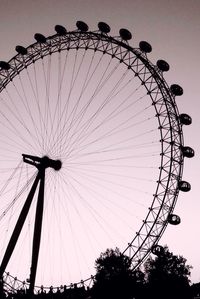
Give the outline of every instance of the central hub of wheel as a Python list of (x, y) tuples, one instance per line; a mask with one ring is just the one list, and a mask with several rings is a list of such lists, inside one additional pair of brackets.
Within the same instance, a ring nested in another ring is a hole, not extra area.
[(43, 156), (45, 157), (41, 158), (41, 166), (45, 167), (43, 168), (48, 168), (48, 167), (52, 168), (57, 171), (61, 169), (62, 165), (62, 162), (59, 160), (53, 160), (48, 157), (49, 156)]
[(24, 154), (22, 154), (23, 158), (23, 161), (26, 163), (33, 165), (39, 169), (43, 168), (44, 169), (48, 168), (52, 168), (57, 171), (61, 169), (62, 165), (62, 164), (61, 160), (55, 160), (51, 159), (47, 156), (42, 157), (42, 158), (35, 156)]

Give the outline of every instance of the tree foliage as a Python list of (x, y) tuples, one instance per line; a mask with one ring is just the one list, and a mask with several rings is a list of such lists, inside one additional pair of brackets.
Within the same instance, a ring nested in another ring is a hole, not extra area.
[(128, 299), (132, 299), (137, 292), (140, 286), (144, 280), (144, 274), (140, 270), (134, 271), (131, 268), (131, 260), (128, 256), (121, 254), (118, 248), (114, 249), (107, 249), (105, 253), (102, 253), (95, 263), (96, 273), (95, 279), (92, 291), (92, 298), (97, 299)]
[(148, 292), (155, 298), (163, 298), (161, 299), (168, 298), (172, 299), (174, 298), (179, 299), (177, 298), (184, 299), (189, 299), (190, 297), (189, 291), (190, 287), (189, 283), (190, 283), (189, 277), (190, 275), (191, 266), (186, 264), (187, 260), (181, 256), (174, 255), (172, 252), (171, 253), (166, 245), (162, 252), (154, 259), (151, 257), (147, 260), (144, 266), (145, 268), (145, 274), (147, 282), (148, 288)]
[(92, 290), (92, 299), (130, 299), (134, 298), (139, 299), (145, 299), (149, 298), (160, 299), (191, 299), (191, 290), (189, 277), (190, 275), (191, 266), (186, 264), (186, 259), (181, 256), (178, 256), (171, 253), (166, 245), (156, 258), (150, 257), (144, 265), (144, 273), (140, 270), (132, 270), (131, 265), (131, 260), (128, 256), (121, 254), (118, 248), (114, 249), (107, 249), (106, 252), (102, 253), (95, 263), (96, 273), (94, 284)]

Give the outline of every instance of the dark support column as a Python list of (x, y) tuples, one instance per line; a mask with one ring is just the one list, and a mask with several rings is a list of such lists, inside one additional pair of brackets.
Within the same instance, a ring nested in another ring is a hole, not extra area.
[(0, 267), (0, 277), (1, 279), (6, 268), (14, 249), (22, 229), (23, 225), (25, 221), (30, 208), (31, 203), (35, 193), (40, 177), (39, 172), (37, 175), (30, 191), (23, 207), (20, 214), (9, 242), (5, 253)]
[(0, 298), (4, 298), (4, 292), (3, 283), (3, 279), (4, 278), (0, 277)]
[(34, 290), (36, 274), (38, 261), (39, 252), (41, 237), (42, 224), (43, 216), (44, 196), (45, 175), (45, 168), (41, 167), (39, 171), (40, 177), (40, 184), (38, 197), (36, 210), (35, 223), (33, 240), (32, 255), (31, 271), (30, 276), (30, 286), (29, 290), (30, 294), (33, 294)]
[(29, 295), (32, 299), (34, 295), (34, 290), (37, 268), (39, 253), (40, 246), (42, 225), (43, 215), (44, 197), (45, 175), (45, 171), (48, 167), (52, 168), (56, 171), (60, 170), (62, 166), (62, 162), (59, 160), (54, 160), (50, 159), (46, 156), (42, 157), (42, 158), (35, 156), (30, 155), (22, 154), (24, 162), (34, 166), (38, 169), (38, 173), (26, 200), (19, 217), (11, 237), (5, 253), (0, 267), (0, 283), (3, 278), (3, 274), (6, 268), (14, 249), (20, 234), (28, 213), (36, 190), (39, 182), (40, 181), (38, 197), (36, 210), (34, 230), (32, 250), (32, 258), (30, 274), (30, 280)]

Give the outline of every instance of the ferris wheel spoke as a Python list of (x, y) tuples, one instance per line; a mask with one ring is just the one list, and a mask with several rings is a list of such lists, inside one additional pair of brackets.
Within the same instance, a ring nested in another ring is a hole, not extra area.
[[(62, 129), (60, 125), (63, 119), (68, 117), (69, 102), (70, 102), (71, 95), (73, 88), (74, 85), (76, 81), (76, 71), (77, 57), (77, 53), (76, 53), (74, 62), (73, 66), (72, 77), (71, 75), (70, 86), (68, 91), (68, 95), (66, 97), (66, 102), (64, 105), (63, 111), (62, 111), (61, 115), (60, 115), (56, 125), (54, 125), (54, 122), (52, 124), (51, 129), (50, 136), (53, 136), (53, 140), (55, 140), (55, 135), (60, 136), (61, 134)], [(67, 66), (67, 57), (65, 60), (65, 70)], [(56, 107), (54, 114), (54, 121), (55, 121), (56, 112), (57, 108)], [(55, 133), (52, 132), (54, 132), (53, 128), (55, 127), (53, 126), (57, 126), (56, 127)], [(58, 70), (58, 77), (59, 76), (60, 70)], [(59, 133), (57, 133), (58, 129), (59, 128), (60, 128)], [(61, 90), (57, 92), (60, 93), (61, 91)], [(61, 87), (63, 85), (60, 85), (60, 89)], [(58, 83), (59, 85), (59, 82)], [(58, 104), (58, 101), (57, 102)], [(54, 142), (55, 144), (55, 141)]]
[[(81, 227), (83, 227), (85, 232), (87, 241), (89, 245), (91, 252), (94, 252), (94, 244), (93, 246), (94, 239), (96, 244), (100, 245), (100, 243), (96, 235), (87, 225), (86, 218), (83, 218), (80, 213), (79, 210), (80, 210), (75, 204), (73, 201), (73, 192), (69, 190), (72, 190), (68, 181), (65, 181), (61, 186), (62, 189), (66, 199), (69, 199), (69, 201), (63, 201), (62, 197), (61, 199), (60, 197), (60, 202), (63, 210), (64, 212), (67, 216), (67, 220), (69, 221), (69, 225), (73, 239), (74, 239), (78, 238), (77, 234), (75, 237), (74, 233), (75, 234), (73, 227), (73, 218), (71, 218), (70, 213), (71, 207), (70, 209), (71, 203), (78, 216), (80, 221)], [(68, 251), (66, 247), (65, 254), (66, 255)], [(60, 178), (61, 182), (63, 179), (61, 176)], [(64, 242), (63, 242), (64, 244), (66, 243)], [(92, 241), (93, 239), (93, 243)]]
[[(97, 210), (95, 207), (90, 204), (86, 198), (83, 198), (83, 197), (80, 193), (78, 188), (74, 185), (78, 183), (80, 186), (80, 182), (78, 182), (75, 178), (71, 177), (70, 184), (70, 185), (74, 193), (78, 196), (79, 200), (80, 203), (85, 205), (90, 213), (93, 219), (110, 240), (110, 241), (114, 242), (114, 241), (111, 234), (108, 233), (106, 228), (108, 227), (108, 223)], [(115, 229), (112, 225), (112, 229), (115, 230)], [(72, 179), (72, 183), (71, 181)]]
[[(123, 174), (119, 171), (119, 173), (113, 172), (108, 171), (110, 170), (105, 171), (93, 169), (84, 168), (83, 166), (79, 167), (79, 165), (74, 165), (70, 167), (71, 166), (67, 165), (67, 169), (71, 169), (73, 172), (73, 169), (79, 171), (77, 172), (81, 171), (83, 175), (85, 171), (86, 172), (85, 174), (87, 175), (88, 170), (89, 172), (99, 174), (103, 176), (105, 175), (110, 176), (125, 178), (134, 180), (143, 181), (153, 182), (153, 180), (148, 178), (132, 176)], [(86, 164), (89, 165), (89, 164), (90, 163)]]
[[(85, 141), (87, 137), (94, 133), (94, 132), (98, 131), (98, 129), (104, 126), (112, 120), (115, 120), (115, 117), (119, 128), (123, 123), (129, 122), (127, 121), (132, 120), (133, 120), (133, 118), (137, 117), (141, 114), (146, 110), (151, 107), (151, 105), (146, 107), (133, 115), (131, 115), (129, 119), (124, 121), (125, 120), (119, 120), (116, 118), (120, 112), (125, 112), (129, 110), (132, 105), (134, 105), (137, 101), (142, 99), (144, 97), (140, 97), (139, 99), (134, 102), (130, 104), (126, 107), (122, 109), (117, 113), (113, 115), (113, 113), (111, 113), (107, 116), (99, 123), (92, 128), (88, 133), (87, 130), (84, 130), (84, 132), (80, 137), (75, 139), (72, 143), (71, 147), (72, 147), (69, 152), (70, 154), (74, 149), (79, 148), (80, 148), (81, 142), (82, 140)], [(123, 101), (123, 103), (116, 108), (118, 110), (119, 107), (124, 104), (125, 101)], [(120, 125), (119, 121), (123, 122)], [(125, 99), (125, 100), (129, 99), (129, 97)], [(75, 134), (71, 136), (73, 137)], [(99, 139), (101, 138), (100, 136)], [(74, 147), (72, 146), (75, 145)]]
[[(83, 147), (78, 151), (68, 157), (68, 162), (73, 161), (72, 159), (82, 158), (86, 156), (98, 155), (99, 154), (112, 153), (116, 155), (117, 155), (117, 152), (122, 153), (124, 152), (126, 155), (126, 152), (133, 149), (134, 147), (134, 150), (139, 150), (147, 148), (147, 149), (152, 148), (154, 148), (157, 144), (156, 149), (159, 143), (157, 141), (153, 141), (148, 143), (133, 143), (129, 145), (129, 144), (126, 142), (131, 141), (126, 139), (126, 141), (117, 142), (117, 143), (101, 148), (97, 148), (97, 149), (95, 152), (94, 150), (90, 152), (81, 152), (82, 149), (85, 149), (85, 147)], [(128, 144), (123, 144), (126, 143)]]
[[(23, 81), (20, 74), (19, 73), (20, 88), (21, 86), (22, 93), (20, 93), (16, 85), (16, 84), (13, 83), (14, 86), (16, 90), (20, 100), (22, 103), (24, 107), (26, 112), (27, 112), (26, 115), (28, 115), (30, 120), (32, 124), (33, 129), (34, 131), (32, 133), (36, 132), (35, 133), (36, 145), (38, 142), (40, 146), (41, 145), (40, 142), (41, 136), (37, 126), (37, 123), (35, 122), (33, 112), (31, 108), (29, 103), (28, 96), (30, 96), (31, 95), (27, 95), (27, 86), (25, 90), (25, 87)], [(21, 116), (20, 114), (19, 112), (19, 116)], [(23, 117), (23, 114), (22, 115)]]
[[(85, 83), (84, 90), (82, 88), (82, 97), (84, 92), (92, 85), (88, 85), (92, 82), (92, 80), (95, 75), (97, 71), (98, 70), (103, 58), (103, 55), (101, 55), (99, 59), (94, 66), (94, 70), (93, 70), (91, 75), (89, 76), (90, 71), (92, 68), (95, 55), (95, 52), (92, 56), (91, 63), (90, 61), (89, 67), (87, 72), (86, 77)], [(88, 102), (85, 105), (80, 111), (77, 115), (75, 120), (74, 122), (74, 126), (76, 123), (76, 129), (73, 130), (76, 131), (76, 130), (80, 124), (91, 102), (91, 97)], [(97, 85), (96, 89), (97, 91), (98, 87), (103, 79), (103, 78), (105, 74), (105, 70), (101, 77), (99, 82)], [(107, 69), (109, 65), (108, 65), (106, 69), (107, 72)], [(78, 120), (78, 124), (77, 122)]]
[[(58, 69), (57, 80), (57, 94), (55, 94), (55, 98), (57, 98), (54, 111), (52, 108), (52, 113), (53, 117), (52, 118), (51, 129), (49, 134), (49, 138), (48, 147), (51, 148), (52, 144), (56, 142), (56, 136), (59, 136), (62, 128), (62, 113), (63, 115), (62, 108), (62, 98), (63, 94), (64, 76), (66, 71), (68, 59), (68, 51), (64, 58), (63, 65), (63, 70), (62, 67), (62, 62), (61, 51), (59, 54), (58, 61), (56, 65)], [(57, 154), (60, 154), (61, 148), (60, 146), (59, 151)]]
[[(85, 91), (87, 87), (88, 83), (87, 81), (92, 64), (93, 58), (94, 58), (94, 54), (93, 54), (88, 70), (87, 70), (85, 78), (82, 84), (82, 87), (80, 87), (80, 92), (78, 96), (77, 95), (77, 99), (76, 103), (73, 108), (72, 112), (72, 116), (70, 116), (69, 124), (68, 126), (69, 128), (67, 132), (68, 133), (71, 129), (74, 125), (74, 123), (76, 123), (77, 118), (76, 116), (79, 104), (80, 104), (82, 98)], [(81, 65), (82, 64), (85, 57), (85, 52), (84, 55), (81, 61)], [(68, 135), (68, 134), (66, 136), (67, 139)], [(83, 113), (82, 116), (83, 118)]]
[[(113, 128), (109, 131), (107, 132), (103, 135), (96, 139), (92, 141), (88, 144), (83, 144), (85, 145), (80, 146), (80, 144), (75, 147), (74, 148), (74, 149), (69, 152), (69, 155), (74, 152), (77, 148), (79, 151), (81, 150), (88, 147), (90, 145), (96, 143), (94, 142), (98, 142), (107, 138), (113, 137), (113, 136), (128, 130), (128, 129), (132, 128), (132, 129), (137, 126), (143, 124), (151, 119), (149, 119), (149, 118), (145, 120), (134, 123), (128, 126), (123, 128), (124, 124), (127, 124), (131, 119), (131, 122), (134, 117), (134, 115), (132, 116), (126, 120), (119, 123), (119, 125)], [(88, 134), (84, 135), (84, 143), (86, 139), (87, 141), (87, 137), (88, 137), (94, 133), (94, 132), (100, 126), (96, 127)], [(138, 114), (137, 115), (138, 117)]]
[[(102, 202), (102, 196), (100, 199), (100, 202)], [(121, 211), (123, 210), (122, 208)], [(87, 190), (88, 190), (88, 189), (87, 188)], [(95, 194), (95, 191), (94, 192)], [(110, 219), (110, 216), (109, 217)], [(132, 218), (133, 218), (133, 217), (132, 216)], [(124, 221), (123, 222), (124, 224)], [(112, 244), (112, 246), (113, 246), (113, 245)]]
[[(125, 186), (119, 183), (119, 181), (112, 180), (101, 175), (101, 176), (94, 175), (92, 170), (89, 168), (88, 172), (84, 171), (85, 170), (81, 167), (76, 167), (76, 166), (72, 168), (69, 167), (70, 172), (71, 176), (73, 173), (79, 177), (82, 177), (85, 181), (93, 184), (94, 186), (96, 183), (96, 190), (98, 186), (102, 188), (102, 191), (104, 188), (106, 193), (108, 191), (115, 196), (112, 197), (114, 198), (117, 194), (122, 199), (126, 198), (127, 200), (132, 202), (133, 200), (132, 195), (130, 192), (130, 197), (125, 194), (127, 194), (126, 190), (132, 190), (132, 192), (136, 191), (136, 192), (144, 194), (151, 195), (149, 191), (142, 189), (137, 188), (131, 184), (131, 186)], [(118, 192), (114, 189), (113, 190), (112, 185), (116, 185), (115, 184), (121, 188)], [(145, 207), (141, 202), (134, 199), (134, 202), (138, 205)], [(124, 176), (123, 177), (124, 179), (128, 179)], [(88, 190), (89, 189), (91, 187), (87, 186)], [(98, 172), (99, 175), (102, 172)], [(109, 176), (108, 172), (106, 176)]]
[[(0, 111), (1, 119), (0, 125), (6, 129), (7, 131), (6, 133), (5, 130), (2, 132), (2, 135), (6, 136), (8, 133), (8, 138), (13, 141), (13, 144), (15, 144), (15, 141), (16, 137), (27, 146), (28, 146), (31, 148), (35, 145), (29, 141), (28, 140), (25, 135), (24, 133), (23, 135), (20, 129), (21, 128), (25, 129), (25, 134), (32, 138), (33, 137), (28, 128), (19, 118), (16, 118), (16, 116), (9, 108), (8, 110), (11, 116), (17, 119), (17, 123), (21, 126), (19, 127), (14, 125), (13, 120), (7, 117), (7, 116), (2, 110)], [(7, 108), (6, 105), (5, 107)]]
[[(91, 105), (91, 104), (94, 99), (104, 86), (109, 78), (111, 77), (116, 70), (117, 66), (113, 67), (107, 76), (107, 80), (103, 80), (106, 73), (109, 68), (111, 61), (110, 61), (108, 65), (104, 71), (102, 75), (98, 80), (98, 83), (94, 86), (96, 86), (95, 89), (92, 94), (87, 100), (85, 105), (82, 109), (80, 113), (81, 113), (81, 118), (78, 118), (77, 116), (76, 120), (78, 120), (82, 118), (86, 113), (89, 107), (90, 109)], [(68, 127), (70, 128), (66, 131), (65, 135), (65, 139), (63, 135), (62, 138), (65, 142), (66, 141), (71, 128), (71, 126)], [(81, 129), (82, 131), (83, 129), (83, 125)], [(93, 88), (92, 89), (93, 91)]]
[[(95, 155), (98, 153), (113, 152), (113, 154), (116, 150), (116, 145), (125, 144), (123, 145), (129, 144), (133, 147), (135, 148), (135, 143), (131, 142), (138, 139), (139, 139), (144, 136), (151, 136), (153, 132), (157, 131), (155, 130), (157, 129), (153, 130), (149, 130), (143, 133), (138, 134), (129, 138), (126, 138), (114, 143), (109, 144), (109, 145), (104, 148), (99, 148), (99, 141), (106, 139), (107, 139), (113, 135), (111, 134), (107, 134), (104, 136), (102, 136), (96, 140), (91, 141), (90, 143), (85, 145), (81, 147), (80, 148), (77, 152), (73, 153), (69, 153), (68, 161), (72, 161), (73, 163), (73, 159), (75, 159), (79, 157), (82, 157), (90, 155)], [(88, 146), (95, 144), (97, 149), (94, 151), (93, 149), (91, 152), (85, 151), (85, 149), (87, 150)], [(100, 160), (99, 157), (97, 161), (93, 160), (94, 164), (95, 163), (99, 161), (110, 161), (113, 159)], [(124, 151), (124, 155), (123, 158), (126, 159), (128, 158), (126, 153)], [(127, 147), (122, 147), (122, 149), (125, 148)], [(131, 156), (134, 157), (134, 156), (135, 155)], [(136, 146), (137, 148), (137, 143)], [(108, 149), (107, 151), (105, 150)], [(141, 156), (143, 155), (142, 153)]]
[[(92, 230), (88, 230), (86, 219), (81, 216), (80, 211), (79, 213), (80, 208), (77, 203), (73, 201), (75, 189), (70, 183), (68, 180), (67, 182), (64, 182), (68, 185), (65, 189), (65, 183), (62, 187), (65, 194), (65, 198), (70, 200), (63, 202), (62, 198), (61, 200), (61, 204), (67, 216), (67, 220), (68, 220), (71, 233), (71, 238), (67, 242), (74, 243), (76, 248), (75, 253), (76, 257), (81, 254), (82, 258), (84, 258), (85, 262), (86, 265), (87, 263), (86, 259), (87, 260), (84, 256), (85, 254), (82, 250), (79, 242), (77, 243), (76, 239), (79, 239), (80, 231), (78, 224), (77, 223), (78, 229), (75, 229), (74, 222), (74, 217), (70, 216), (73, 214), (71, 210), (73, 209), (74, 213), (78, 215), (79, 223), (80, 221), (81, 226), (86, 234), (86, 239), (90, 246), (90, 249), (94, 249), (93, 242), (91, 242), (91, 234), (96, 240), (97, 243), (98, 241)], [(68, 251), (66, 247), (65, 254), (66, 255)], [(65, 246), (65, 240), (62, 245)]]
[[(64, 140), (67, 140), (67, 136), (68, 136), (70, 129), (70, 125), (69, 127), (68, 125), (68, 121), (67, 120), (64, 124), (63, 129), (63, 133), (58, 136), (57, 141), (57, 142), (61, 142), (64, 143), (63, 139)], [(74, 124), (77, 122), (78, 119), (79, 123), (81, 119), (82, 119), (90, 105), (91, 105), (92, 98), (89, 98), (88, 103), (84, 104), (83, 108), (80, 111), (77, 115), (76, 120), (75, 119)], [(101, 61), (103, 56), (102, 55), (97, 63), (96, 67), (94, 67), (94, 70), (91, 75), (85, 88), (85, 91), (88, 84), (92, 79), (92, 78), (96, 72), (99, 67)], [(109, 63), (101, 78), (100, 79), (99, 83), (96, 88), (97, 89), (103, 79), (104, 76), (106, 72), (109, 67)], [(65, 130), (64, 130), (66, 126), (68, 126), (66, 133)], [(62, 112), (62, 119), (64, 114)], [(67, 103), (69, 102), (68, 100)], [(65, 139), (64, 137), (65, 134)], [(65, 106), (66, 108), (66, 105)]]
[(110, 91), (96, 111), (89, 117), (88, 121), (87, 121), (83, 124), (79, 133), (76, 139), (75, 138), (75, 143), (78, 140), (83, 133), (83, 132), (87, 132), (87, 130), (89, 130), (92, 125), (97, 117), (98, 117), (101, 112), (106, 108), (110, 101), (111, 96), (121, 80), (123, 80), (124, 76), (126, 76), (126, 73), (124, 73), (122, 77), (120, 79), (115, 85), (111, 91)]

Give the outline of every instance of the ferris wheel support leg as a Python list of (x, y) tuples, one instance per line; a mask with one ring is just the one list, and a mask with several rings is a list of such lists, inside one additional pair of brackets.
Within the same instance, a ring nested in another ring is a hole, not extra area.
[(45, 174), (45, 168), (41, 168), (39, 171), (40, 177), (40, 184), (38, 196), (36, 211), (35, 220), (34, 233), (33, 240), (32, 255), (32, 259), (30, 277), (30, 282), (29, 293), (32, 294), (34, 293), (35, 280), (36, 276), (39, 252), (41, 237), (42, 223), (43, 217), (44, 197)]
[(0, 277), (0, 298), (3, 298), (3, 294), (4, 290), (3, 285), (3, 279), (4, 278)]
[(18, 220), (16, 224), (13, 232), (6, 250), (0, 267), (0, 278), (2, 278), (5, 270), (10, 259), (17, 242), (28, 213), (38, 184), (40, 179), (40, 177), (39, 173), (38, 173), (33, 184), (31, 189), (28, 195), (24, 205), (19, 216)]

